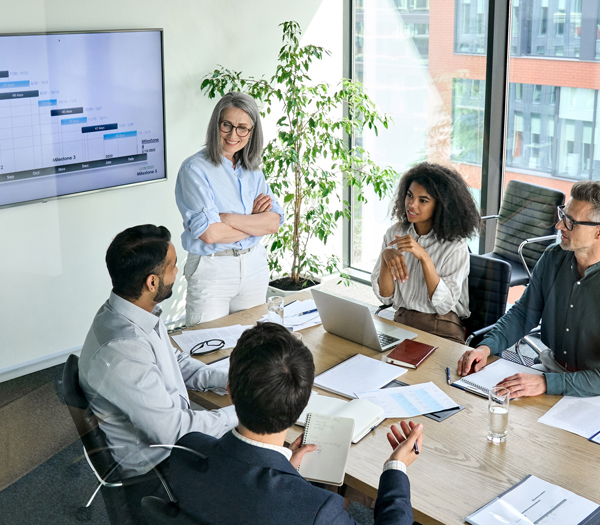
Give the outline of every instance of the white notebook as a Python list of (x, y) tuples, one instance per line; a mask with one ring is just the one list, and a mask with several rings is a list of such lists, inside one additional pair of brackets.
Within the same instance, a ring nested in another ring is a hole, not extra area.
[(308, 413), (304, 435), (303, 444), (313, 444), (318, 446), (317, 450), (305, 454), (298, 471), (307, 480), (339, 486), (343, 484), (347, 459), (354, 430), (354, 420), (350, 418), (339, 417), (316, 413)]
[(487, 397), (489, 389), (495, 386), (504, 379), (515, 374), (520, 373), (542, 375), (541, 371), (531, 368), (503, 359), (498, 360), (486, 366), (478, 372), (468, 375), (453, 383), (451, 385), (467, 391)]
[(296, 423), (301, 426), (305, 426), (308, 413), (318, 413), (354, 419), (354, 433), (352, 437), (352, 443), (356, 443), (382, 422), (385, 418), (383, 408), (369, 401), (360, 399), (355, 399), (349, 401), (321, 395), (314, 391), (307, 405)]
[(328, 391), (350, 398), (357, 398), (356, 393), (378, 389), (407, 372), (407, 370), (361, 354), (357, 354), (315, 377), (314, 385)]

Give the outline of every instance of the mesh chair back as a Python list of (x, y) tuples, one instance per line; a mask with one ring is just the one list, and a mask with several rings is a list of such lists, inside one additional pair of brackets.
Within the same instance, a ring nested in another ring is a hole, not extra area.
[(63, 393), (67, 405), (82, 442), (97, 473), (103, 478), (113, 469), (115, 462), (110, 452), (103, 432), (99, 427), (97, 418), (93, 413), (89, 404), (79, 384), (78, 362), (79, 358), (72, 353), (66, 361), (63, 371)]
[[(518, 247), (525, 239), (545, 236), (554, 234), (557, 220), (556, 207), (565, 203), (565, 195), (562, 191), (514, 180), (510, 180), (506, 187), (501, 207), (497, 226), (495, 244), (493, 252), (508, 260), (521, 264), (518, 254)], [(532, 243), (525, 246), (523, 253), (528, 266), (532, 269), (546, 248), (552, 241)]]
[(470, 317), (464, 320), (467, 337), (476, 331), (496, 323), (505, 312), (511, 275), (511, 268), (509, 263), (495, 259), (491, 259), (474, 254), (470, 254), (470, 271), (468, 279)]

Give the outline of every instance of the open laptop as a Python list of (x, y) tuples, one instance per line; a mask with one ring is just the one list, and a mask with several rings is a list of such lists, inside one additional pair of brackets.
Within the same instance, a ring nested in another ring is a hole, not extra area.
[(327, 332), (382, 352), (393, 348), (406, 339), (414, 339), (417, 334), (374, 319), (368, 306), (352, 300), (317, 290), (311, 290), (323, 326)]

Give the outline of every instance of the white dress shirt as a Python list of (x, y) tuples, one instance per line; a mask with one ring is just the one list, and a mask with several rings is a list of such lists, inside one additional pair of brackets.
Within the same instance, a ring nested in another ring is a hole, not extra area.
[(384, 236), (382, 251), (395, 239), (395, 235), (410, 235), (427, 251), (440, 278), (440, 281), (430, 300), (420, 261), (411, 253), (403, 252), (409, 276), (405, 283), (396, 280), (393, 295), (385, 297), (381, 295), (378, 282), (383, 262), (381, 252), (371, 275), (373, 291), (383, 304), (392, 304), (395, 309), (404, 308), (426, 313), (443, 315), (453, 311), (461, 318), (468, 318), (470, 314), (468, 296), (468, 278), (470, 265), (467, 239), (462, 239), (450, 242), (437, 240), (432, 229), (427, 235), (418, 236), (412, 223), (397, 223), (390, 227)]
[(166, 328), (160, 317), (161, 311), (158, 306), (152, 314), (111, 292), (109, 300), (98, 311), (83, 346), (79, 363), (79, 382), (100, 424), (115, 460), (120, 463), (123, 477), (128, 477), (145, 473), (168, 456), (170, 451), (163, 448), (149, 448), (150, 444), (174, 444), (182, 436), (194, 430), (219, 437), (237, 425), (234, 407), (213, 411), (195, 411), (191, 409), (186, 387), (201, 391), (216, 387), (225, 388), (227, 384), (227, 373), (207, 366), (174, 348), (170, 342)]
[[(291, 449), (279, 446), (257, 441), (242, 435), (234, 428), (232, 432), (235, 437), (244, 442), (250, 445), (276, 451), (280, 453), (286, 457), (286, 459), (291, 460), (293, 454)], [(389, 460), (384, 464), (383, 471), (390, 470), (399, 470), (406, 474), (406, 466), (402, 461), (396, 460)], [(306, 453), (311, 455), (311, 452)]]

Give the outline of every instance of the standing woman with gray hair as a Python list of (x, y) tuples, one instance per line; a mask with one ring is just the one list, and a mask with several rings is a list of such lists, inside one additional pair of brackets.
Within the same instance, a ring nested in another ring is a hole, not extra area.
[(187, 284), (186, 324), (190, 326), (222, 317), (234, 312), (265, 303), (269, 274), (265, 247), (260, 244), (261, 237), (277, 232), (284, 219), (284, 212), (273, 196), (260, 167), (263, 148), (263, 137), (259, 111), (253, 98), (243, 93), (232, 92), (225, 95), (215, 106), (208, 126), (205, 148), (184, 161), (179, 171), (175, 192), (177, 205), (183, 218), (182, 244), (188, 255), (184, 269)]

